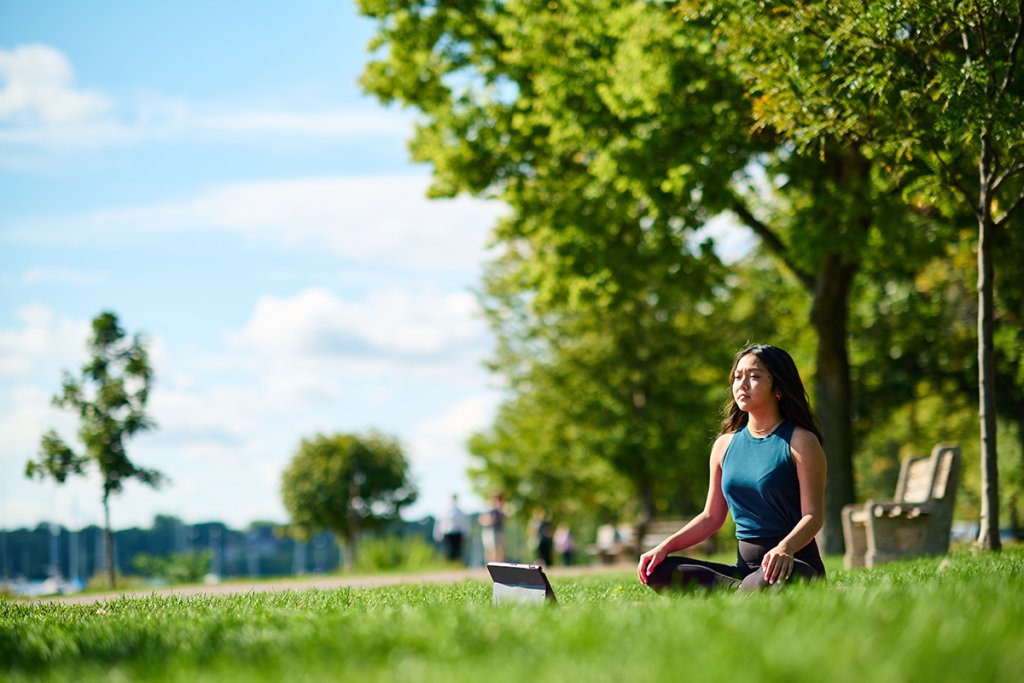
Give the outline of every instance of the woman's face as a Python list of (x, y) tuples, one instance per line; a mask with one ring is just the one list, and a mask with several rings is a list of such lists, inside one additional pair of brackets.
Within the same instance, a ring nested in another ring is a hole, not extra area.
[(733, 398), (739, 408), (746, 412), (757, 411), (777, 404), (778, 400), (773, 391), (773, 380), (771, 375), (756, 355), (749, 353), (741, 358), (737, 364), (733, 374), (732, 385)]

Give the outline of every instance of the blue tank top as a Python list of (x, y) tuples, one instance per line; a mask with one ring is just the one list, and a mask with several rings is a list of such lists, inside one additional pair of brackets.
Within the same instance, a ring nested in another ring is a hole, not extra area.
[(790, 442), (796, 424), (785, 420), (773, 433), (763, 438), (757, 438), (750, 434), (747, 428), (735, 433), (728, 447), (722, 463), (722, 489), (736, 526), (737, 539), (780, 538), (789, 534), (801, 518), (799, 483), (795, 464), (790, 454)]

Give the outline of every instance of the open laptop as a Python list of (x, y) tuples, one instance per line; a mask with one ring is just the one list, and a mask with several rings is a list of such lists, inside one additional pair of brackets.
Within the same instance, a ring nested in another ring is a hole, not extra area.
[(529, 603), (541, 603), (546, 602), (557, 603), (554, 593), (542, 566), (530, 564), (504, 563), (491, 562), (486, 565), (493, 582), (493, 601), (495, 605), (508, 602)]

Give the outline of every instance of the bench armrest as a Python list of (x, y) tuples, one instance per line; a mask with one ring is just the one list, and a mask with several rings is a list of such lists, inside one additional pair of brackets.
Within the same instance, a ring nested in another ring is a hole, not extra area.
[(871, 517), (880, 518), (900, 518), (913, 519), (929, 513), (929, 505), (920, 503), (903, 503), (895, 501), (869, 501), (865, 504), (865, 508)]

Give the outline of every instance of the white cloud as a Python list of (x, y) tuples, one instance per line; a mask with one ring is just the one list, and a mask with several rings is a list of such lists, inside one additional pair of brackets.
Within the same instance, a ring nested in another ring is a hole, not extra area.
[(84, 361), (83, 351), (89, 328), (87, 324), (56, 316), (53, 312), (43, 306), (24, 306), (15, 311), (15, 317), (21, 324), (20, 329), (0, 330), (0, 376), (27, 376), (39, 369), (43, 365), (72, 368)]
[(410, 518), (435, 515), (447, 507), (449, 496), (453, 493), (459, 496), (463, 508), (468, 510), (482, 507), (484, 501), (472, 492), (465, 472), (470, 463), (466, 442), (472, 433), (483, 429), (491, 423), (500, 398), (492, 393), (479, 393), (463, 398), (417, 426), (411, 437), (408, 450), (414, 476), (419, 486), (420, 495), (416, 503), (407, 511)]
[(109, 277), (106, 273), (62, 267), (32, 267), (23, 272), (21, 280), (24, 284), (30, 284), (34, 285), (47, 284), (82, 286), (100, 284), (108, 281)]
[(242, 101), (194, 102), (177, 96), (148, 92), (137, 93), (130, 100), (118, 102), (110, 95), (77, 86), (73, 67), (65, 54), (51, 46), (35, 44), (0, 51), (0, 144), (57, 148), (94, 148), (150, 142), (179, 142), (185, 140), (222, 144), (226, 142), (262, 145), (282, 142), (359, 143), (369, 136), (408, 137), (415, 119), (408, 112), (392, 109), (299, 102), (292, 109)]
[(112, 105), (109, 99), (102, 94), (76, 87), (74, 71), (65, 55), (50, 46), (34, 44), (20, 46), (12, 50), (0, 50), (0, 122), (19, 124), (69, 125), (88, 121), (109, 111)]
[[(73, 521), (65, 514), (66, 510), (55, 505), (57, 486), (50, 481), (40, 482), (28, 480), (24, 475), (26, 463), (38, 455), (41, 434), (52, 428), (69, 440), (73, 440), (77, 426), (73, 416), (50, 405), (50, 398), (59, 388), (59, 378), (52, 387), (45, 388), (26, 385), (6, 386), (0, 383), (0, 528), (35, 524), (42, 520)], [(75, 477), (74, 482), (69, 481), (69, 486), (76, 494), (84, 488)], [(89, 503), (98, 499), (98, 487), (90, 491)], [(66, 502), (70, 497), (63, 493), (59, 499)]]
[(261, 394), (241, 387), (214, 385), (204, 389), (180, 390), (157, 385), (152, 392), (149, 411), (157, 423), (158, 430), (153, 437), (175, 446), (187, 446), (191, 451), (183, 451), (184, 455), (193, 454), (206, 455), (210, 447), (222, 448), (235, 446), (245, 440), (259, 426), (260, 416), (266, 412)]
[(6, 234), (26, 242), (100, 242), (139, 238), (148, 231), (182, 231), (222, 230), (293, 245), (323, 245), (344, 258), (361, 263), (375, 262), (390, 266), (446, 270), (475, 269), (483, 261), (489, 231), (505, 210), (503, 203), (462, 197), (450, 200), (427, 199), (428, 178), (419, 174), (360, 177), (332, 177), (223, 184), (179, 200), (146, 205), (110, 208), (78, 216), (67, 216), (5, 227)]
[(408, 136), (412, 128), (412, 118), (406, 113), (384, 110), (336, 109), (317, 112), (249, 109), (235, 110), (197, 114), (185, 121), (183, 127), (199, 132), (207, 132), (221, 135), (226, 134), (256, 141), (268, 134), (325, 138), (353, 138), (364, 135)]
[(195, 106), (185, 101), (160, 98), (144, 103), (135, 103), (132, 115), (121, 119), (107, 117), (64, 122), (30, 121), (0, 128), (0, 144), (34, 147), (95, 149), (154, 142), (173, 143), (188, 141), (210, 144), (245, 144), (257, 146), (272, 144), (311, 142), (322, 144), (361, 143), (368, 136), (386, 136), (403, 139), (409, 136), (413, 122), (408, 116), (398, 112), (335, 108), (317, 112), (294, 112), (285, 110), (239, 111), (205, 114), (195, 111)]
[(13, 387), (3, 392), (6, 401), (0, 403), (0, 455), (17, 459), (20, 468), (24, 468), (24, 463), (38, 451), (40, 436), (51, 428), (68, 438), (73, 438), (77, 425), (71, 415), (51, 406), (50, 399), (59, 388), (58, 384), (49, 389), (22, 385)]
[(348, 300), (337, 297), (325, 289), (312, 288), (292, 298), (266, 297), (258, 303), (251, 319), (240, 332), (231, 337), (235, 343), (269, 356), (301, 358), (331, 356), (347, 358), (377, 357), (387, 359), (434, 359), (464, 352), (467, 347), (485, 339), (486, 327), (476, 314), (477, 304), (469, 293), (414, 293), (399, 289), (370, 292), (364, 300)]
[(466, 458), (466, 441), (472, 433), (482, 430), (491, 423), (498, 404), (498, 397), (494, 394), (480, 394), (467, 397), (448, 407), (444, 411), (418, 426), (413, 435), (411, 448), (420, 463), (434, 463), (445, 462), (463, 464)]

